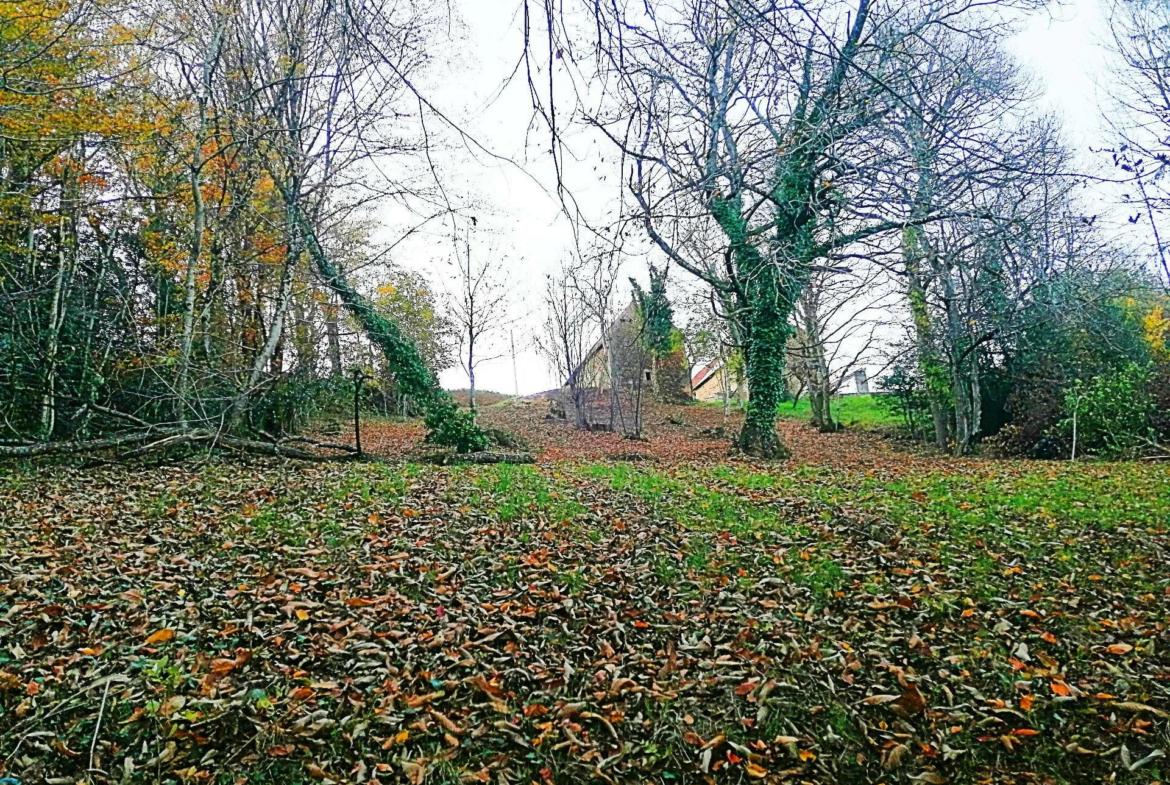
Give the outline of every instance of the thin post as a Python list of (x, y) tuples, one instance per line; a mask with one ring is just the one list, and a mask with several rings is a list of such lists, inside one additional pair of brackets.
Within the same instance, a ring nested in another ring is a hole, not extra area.
[(362, 452), (360, 426), (360, 394), (364, 378), (364, 374), (360, 368), (354, 368), (354, 400), (353, 407), (354, 429), (356, 453), (358, 457), (362, 457)]
[(518, 376), (514, 338), (514, 330), (509, 330), (511, 347), (514, 382), (514, 397), (519, 399)]

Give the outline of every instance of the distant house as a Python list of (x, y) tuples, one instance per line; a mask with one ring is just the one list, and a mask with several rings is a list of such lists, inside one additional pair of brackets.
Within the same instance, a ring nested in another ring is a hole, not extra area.
[(654, 358), (641, 342), (642, 327), (636, 306), (631, 302), (606, 328), (604, 334), (591, 348), (566, 382), (585, 389), (605, 390), (610, 388), (612, 375), (618, 374), (618, 389), (622, 391), (639, 390), (653, 395), (664, 401), (685, 402), (692, 400), (689, 369), (681, 339), (672, 354), (662, 358)]
[[(694, 399), (703, 402), (723, 402), (725, 384), (728, 400), (745, 403), (749, 396), (749, 386), (745, 375), (733, 368), (729, 371), (718, 356), (699, 368), (692, 376), (691, 383)], [(806, 363), (806, 356), (801, 348), (802, 331), (798, 331), (789, 341), (784, 376), (787, 394), (792, 397), (798, 397), (809, 393), (809, 370)], [(870, 395), (870, 381), (866, 368), (863, 366), (846, 371), (847, 375), (832, 377), (834, 395)]]
[(735, 373), (729, 370), (717, 357), (705, 365), (693, 377), (691, 383), (694, 399), (703, 402), (720, 402), (724, 400), (724, 389), (727, 388), (727, 399), (742, 402), (746, 401), (748, 392), (746, 379), (738, 380)]

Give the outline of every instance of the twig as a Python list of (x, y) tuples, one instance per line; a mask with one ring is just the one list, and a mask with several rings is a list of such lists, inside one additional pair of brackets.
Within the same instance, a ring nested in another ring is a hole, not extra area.
[(96, 724), (90, 745), (88, 771), (94, 771), (94, 760), (97, 740), (99, 735), (104, 715), (104, 710), (108, 696), (111, 680), (107, 678), (100, 706)]

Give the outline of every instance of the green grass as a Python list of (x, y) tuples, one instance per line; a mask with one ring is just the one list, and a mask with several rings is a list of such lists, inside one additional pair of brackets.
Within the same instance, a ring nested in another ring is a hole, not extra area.
[[(882, 428), (897, 426), (902, 422), (897, 414), (888, 410), (882, 403), (879, 396), (871, 395), (834, 396), (830, 404), (834, 419), (847, 427)], [(811, 420), (810, 402), (808, 396), (802, 396), (798, 401), (781, 403), (778, 410), (778, 416), (783, 419), (798, 420)], [(722, 402), (703, 402), (703, 406), (722, 407)], [(733, 404), (733, 410), (738, 405)]]
[[(887, 410), (876, 395), (853, 395), (836, 397), (831, 400), (830, 406), (834, 419), (846, 426), (857, 427), (886, 427), (900, 424), (897, 415)], [(781, 404), (778, 411), (780, 418), (807, 420), (811, 418), (810, 402), (808, 396), (803, 396), (795, 403), (789, 402)]]

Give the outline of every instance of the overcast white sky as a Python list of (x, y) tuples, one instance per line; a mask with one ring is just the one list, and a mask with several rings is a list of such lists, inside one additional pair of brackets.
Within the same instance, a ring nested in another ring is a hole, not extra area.
[[(547, 154), (547, 130), (530, 127), (531, 113), (528, 90), (522, 76), (501, 92), (500, 87), (522, 53), (517, 0), (458, 0), (464, 43), (432, 76), (429, 91), (440, 108), (462, 122), (488, 148), (523, 165), (523, 170), (473, 150), (451, 151), (441, 165), (452, 190), (479, 203), (477, 214), (486, 244), (506, 258), (514, 282), (517, 320), (514, 328), (519, 392), (525, 395), (559, 385), (533, 347), (533, 332), (538, 329), (544, 276), (554, 271), (572, 246), (571, 229), (552, 193), (553, 177)], [(1106, 32), (1100, 0), (1068, 0), (1033, 18), (1011, 44), (1020, 62), (1034, 73), (1043, 91), (1040, 109), (1053, 112), (1063, 120), (1068, 143), (1081, 153), (1085, 166), (1094, 163), (1089, 148), (1105, 142), (1098, 110), (1098, 91), (1109, 88), (1100, 78), (1105, 57), (1099, 45)], [(578, 159), (569, 172), (575, 196), (594, 212), (602, 212), (617, 199), (613, 156), (594, 140), (581, 136), (573, 153)], [(425, 271), (441, 286), (447, 270), (436, 258), (446, 252), (442, 236), (425, 236), (395, 256), (400, 264)], [(500, 336), (503, 356), (477, 369), (477, 388), (513, 393), (513, 368), (506, 334)], [(443, 372), (441, 379), (447, 388), (466, 387), (466, 376), (457, 368)], [(644, 266), (635, 259), (627, 273), (644, 279)], [(675, 269), (671, 279), (679, 284), (684, 274)]]

